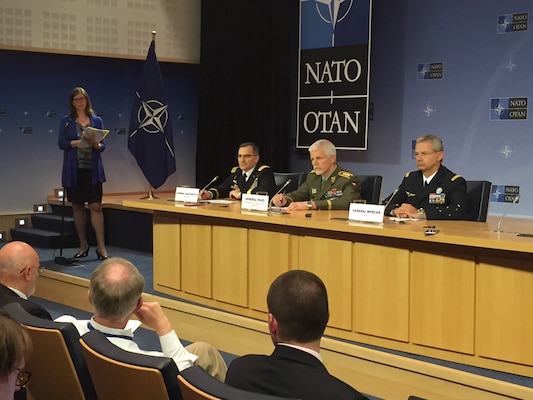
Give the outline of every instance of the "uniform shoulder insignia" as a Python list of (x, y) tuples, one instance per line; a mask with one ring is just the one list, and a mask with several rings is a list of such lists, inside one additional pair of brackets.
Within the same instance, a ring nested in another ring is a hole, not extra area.
[(405, 178), (409, 177), (410, 173), (411, 172), (407, 172), (405, 175)]
[(309, 172), (309, 173), (314, 174), (316, 174), (316, 172), (314, 169)]
[(347, 171), (342, 171), (342, 170), (338, 172), (338, 176), (348, 179), (350, 179), (354, 176), (351, 172)]
[(239, 167), (237, 166), (236, 166), (232, 168), (230, 173), (235, 173)]
[(258, 170), (259, 171), (263, 171), (265, 169), (270, 169), (270, 166), (267, 165), (263, 165), (259, 167)]
[(451, 178), (452, 183), (453, 182), (457, 179), (461, 177), (461, 175), (457, 174), (455, 175)]

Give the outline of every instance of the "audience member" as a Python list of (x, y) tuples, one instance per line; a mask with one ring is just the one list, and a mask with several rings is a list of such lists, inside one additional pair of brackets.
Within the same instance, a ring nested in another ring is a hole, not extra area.
[(239, 165), (232, 168), (229, 175), (220, 185), (203, 190), (199, 194), (199, 200), (205, 200), (229, 197), (232, 199), (241, 199), (242, 193), (249, 194), (267, 193), (270, 197), (274, 195), (277, 190), (273, 175), (272, 169), (267, 165), (258, 163), (260, 159), (259, 148), (254, 143), (246, 142), (239, 146), (237, 158)]
[[(74, 323), (81, 336), (91, 330), (96, 329), (103, 332), (112, 343), (126, 350), (133, 352), (158, 356), (164, 356), (172, 358), (180, 371), (190, 367), (195, 364), (200, 366), (220, 381), (224, 381), (227, 366), (219, 352), (211, 345), (201, 342), (193, 343), (184, 348), (159, 303), (143, 301), (142, 295), (146, 280), (132, 263), (122, 258), (109, 258), (101, 263), (94, 271), (91, 276), (89, 286), (88, 299), (94, 310), (94, 316), (89, 320), (78, 320), (70, 316), (58, 317), (56, 321)], [(156, 332), (159, 337), (162, 352), (141, 350), (133, 340), (134, 332), (130, 319), (134, 314), (144, 325)]]
[(321, 139), (312, 144), (308, 149), (313, 169), (307, 176), (306, 181), (296, 190), (285, 195), (281, 193), (275, 196), (273, 200), (273, 205), (283, 207), (288, 206), (288, 210), (344, 209), (345, 210), (349, 209), (349, 204), (361, 197), (360, 179), (351, 172), (342, 169), (337, 165), (336, 156), (336, 148), (329, 140)]
[(387, 199), (389, 203), (385, 211), (386, 215), (403, 218), (418, 218), (432, 220), (458, 220), (467, 218), (467, 187), (465, 179), (459, 175), (455, 174), (441, 164), (444, 157), (443, 143), (441, 139), (434, 135), (423, 135), (417, 138), (414, 153), (418, 170), (406, 174), (396, 192)]
[(35, 292), (38, 278), (45, 268), (40, 266), (38, 253), (27, 243), (19, 241), (15, 241), (5, 244), (0, 250), (0, 308), (2, 308), (7, 304), (15, 302), (19, 303), (27, 312), (35, 316), (51, 320), (51, 316), (44, 308), (28, 299)]
[(227, 372), (226, 381), (229, 385), (245, 390), (272, 395), (295, 398), (303, 400), (344, 399), (358, 400), (367, 398), (347, 384), (329, 374), (322, 362), (320, 354), (320, 342), (329, 318), (329, 309), (326, 288), (318, 276), (303, 270), (293, 270), (280, 275), (271, 285), (267, 295), (268, 317), (268, 326), (275, 349), (271, 355), (247, 355), (236, 359), (231, 363)]
[(31, 373), (23, 369), (31, 353), (32, 345), (30, 337), (25, 327), (13, 320), (6, 312), (0, 310), (0, 400), (13, 400), (15, 392), (25, 385), (31, 377)]

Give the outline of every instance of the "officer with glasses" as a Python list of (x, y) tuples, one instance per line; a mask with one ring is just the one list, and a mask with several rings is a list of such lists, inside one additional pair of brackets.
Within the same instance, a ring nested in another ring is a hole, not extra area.
[(42, 307), (29, 299), (35, 292), (39, 276), (43, 273), (44, 269), (40, 264), (38, 253), (27, 243), (20, 241), (14, 241), (6, 244), (0, 249), (0, 308), (2, 308), (7, 304), (15, 302), (20, 304), (29, 313), (40, 318), (52, 320), (50, 314)]
[(267, 165), (259, 163), (260, 159), (259, 148), (253, 142), (244, 142), (239, 147), (237, 157), (238, 165), (232, 168), (228, 177), (218, 186), (210, 187), (199, 192), (199, 200), (207, 200), (219, 198), (228, 198), (240, 200), (243, 193), (252, 194), (264, 194), (268, 193), (269, 197), (273, 196), (276, 192), (277, 188), (275, 182), (272, 169)]
[(418, 170), (406, 174), (397, 190), (383, 202), (387, 205), (385, 215), (402, 218), (410, 218), (434, 220), (458, 220), (467, 219), (467, 185), (465, 179), (451, 171), (442, 165), (444, 154), (442, 139), (434, 135), (423, 135), (417, 138), (414, 153)]

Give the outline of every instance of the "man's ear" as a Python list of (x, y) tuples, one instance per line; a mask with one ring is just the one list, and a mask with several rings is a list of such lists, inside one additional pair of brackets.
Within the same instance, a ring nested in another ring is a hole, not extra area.
[(268, 316), (268, 322), (269, 332), (274, 335), (276, 335), (278, 331), (278, 323), (276, 317), (271, 313), (269, 313)]
[(91, 294), (90, 290), (88, 290), (87, 295), (88, 301), (91, 306), (93, 305), (92, 297)]
[(137, 302), (137, 303), (134, 313), (136, 312), (142, 307), (143, 303), (144, 302), (142, 297), (140, 297)]

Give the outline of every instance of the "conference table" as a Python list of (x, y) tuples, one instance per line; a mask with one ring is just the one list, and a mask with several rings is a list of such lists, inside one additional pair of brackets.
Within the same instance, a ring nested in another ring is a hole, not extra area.
[[(386, 216), (383, 223), (365, 223), (348, 220), (348, 211), (300, 211), (284, 214), (242, 210), (241, 203), (188, 205), (167, 199), (124, 200), (124, 206), (153, 212), (154, 290), (183, 299), (250, 318), (267, 319), (266, 296), (269, 285), (279, 274), (292, 269), (304, 269), (318, 274), (327, 285), (331, 315), (325, 335), (345, 340), (533, 377), (533, 236), (517, 234), (513, 227), (533, 231), (532, 224), (526, 220), (504, 222), (502, 231), (496, 232), (496, 221), (486, 223), (465, 221), (393, 221)], [(438, 231), (433, 235), (426, 235), (427, 229)]]

